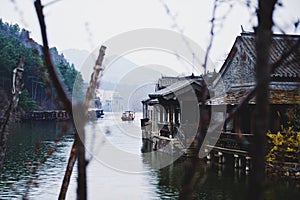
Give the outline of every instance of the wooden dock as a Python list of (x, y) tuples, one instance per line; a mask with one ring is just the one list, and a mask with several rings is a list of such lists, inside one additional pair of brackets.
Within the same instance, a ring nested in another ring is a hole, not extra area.
[(70, 119), (70, 117), (68, 113), (64, 110), (34, 110), (36, 111), (31, 111), (26, 113), (24, 119), (25, 120), (30, 120), (39, 121), (54, 120), (61, 121)]

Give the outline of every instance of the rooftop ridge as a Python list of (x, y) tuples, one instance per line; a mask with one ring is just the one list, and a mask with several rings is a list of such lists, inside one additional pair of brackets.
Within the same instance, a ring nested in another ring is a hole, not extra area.
[[(300, 38), (300, 34), (287, 34), (273, 33), (272, 36), (275, 37), (280, 37), (284, 38), (285, 37), (291, 37)], [(241, 31), (240, 36), (255, 36), (255, 32), (242, 32)]]

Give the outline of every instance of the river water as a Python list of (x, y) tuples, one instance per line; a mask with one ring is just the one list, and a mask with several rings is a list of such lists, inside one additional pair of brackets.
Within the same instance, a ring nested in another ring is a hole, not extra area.
[[(178, 159), (166, 166), (161, 155), (154, 153), (141, 153), (142, 144), (140, 122), (141, 113), (138, 113), (136, 119), (132, 122), (122, 122), (119, 114), (106, 113), (104, 118), (93, 122), (89, 122), (86, 128), (86, 141), (87, 157), (90, 161), (87, 168), (88, 188), (88, 199), (177, 199), (180, 189), (181, 179), (185, 171), (184, 159)], [(11, 128), (6, 159), (3, 171), (1, 172), (0, 187), (0, 199), (22, 199), (23, 195), (31, 199), (57, 199), (73, 139), (73, 128), (69, 122), (28, 122), (20, 124), (16, 124)], [(249, 176), (242, 169), (236, 170), (230, 165), (220, 165), (212, 163), (202, 163), (199, 167), (199, 179), (195, 187), (195, 199), (218, 200), (246, 199)], [(266, 189), (266, 199), (300, 199), (300, 186), (293, 182), (281, 181), (269, 185)], [(77, 170), (75, 166), (66, 199), (76, 199), (76, 182)]]

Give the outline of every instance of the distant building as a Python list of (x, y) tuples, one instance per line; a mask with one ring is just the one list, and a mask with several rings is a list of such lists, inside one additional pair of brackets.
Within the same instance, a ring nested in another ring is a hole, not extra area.
[(110, 90), (98, 90), (97, 92), (100, 97), (102, 103), (102, 107), (105, 112), (121, 112), (123, 109), (123, 98), (117, 92)]

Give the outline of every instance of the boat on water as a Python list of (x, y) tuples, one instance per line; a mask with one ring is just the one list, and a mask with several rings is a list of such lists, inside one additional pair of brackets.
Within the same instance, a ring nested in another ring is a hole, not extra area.
[(124, 121), (130, 121), (134, 120), (135, 116), (135, 113), (132, 111), (124, 111), (122, 114), (121, 119)]

